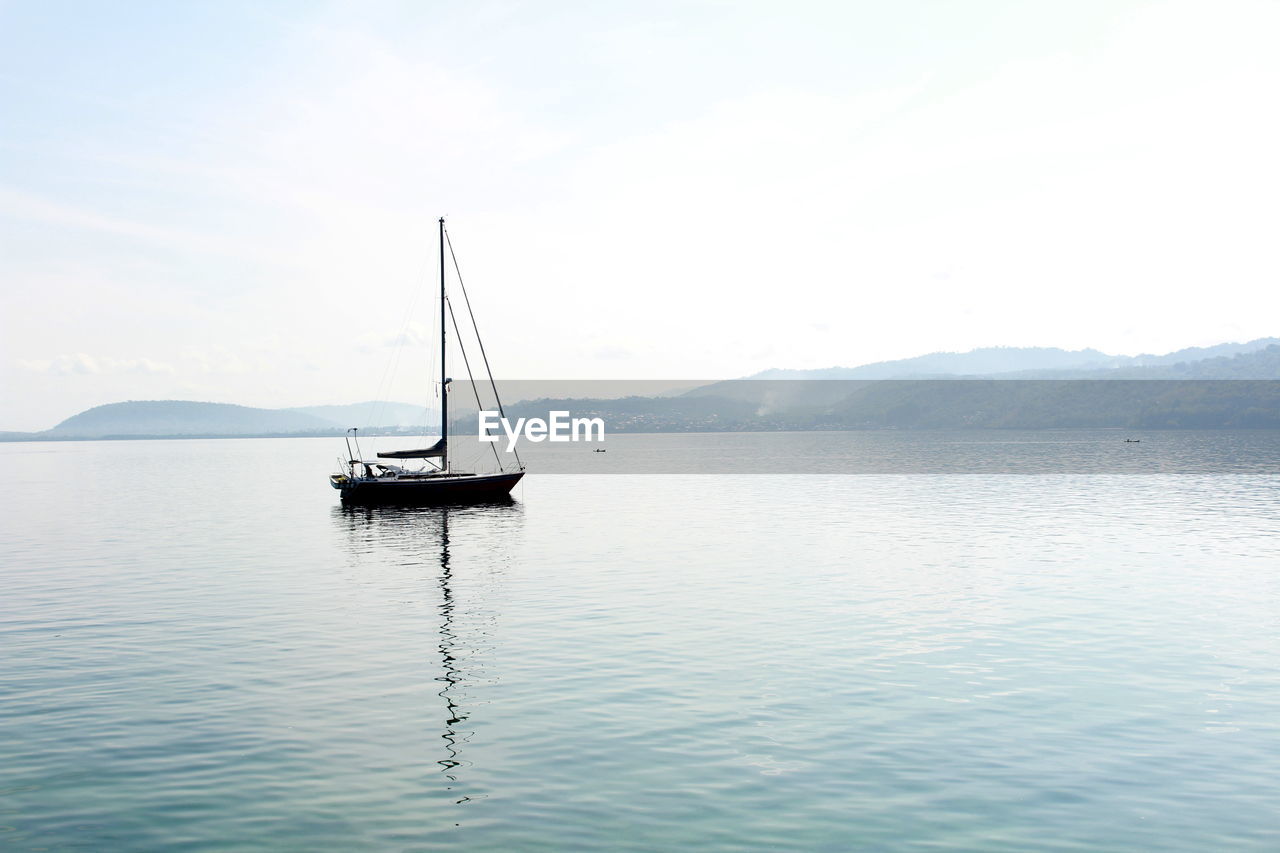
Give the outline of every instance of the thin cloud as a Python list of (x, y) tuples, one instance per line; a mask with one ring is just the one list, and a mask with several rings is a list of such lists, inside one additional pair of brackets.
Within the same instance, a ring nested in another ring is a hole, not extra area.
[(160, 374), (175, 375), (178, 371), (171, 365), (146, 358), (130, 359), (118, 359), (107, 357), (96, 357), (83, 353), (61, 354), (53, 359), (43, 360), (19, 359), (18, 364), (25, 369), (33, 372), (57, 375), (147, 374)]
[(105, 214), (89, 208), (50, 200), (35, 194), (0, 186), (0, 217), (26, 223), (36, 222), (62, 229), (90, 231), (127, 238), (183, 253), (213, 255), (259, 263), (297, 265), (297, 259), (282, 253), (263, 250), (260, 239), (247, 238), (238, 242), (191, 231)]
[(401, 332), (389, 335), (377, 334), (368, 334), (358, 337), (357, 348), (360, 352), (369, 353), (406, 346), (411, 347), (422, 347), (438, 343), (438, 339), (430, 335), (423, 325), (416, 323), (409, 323)]

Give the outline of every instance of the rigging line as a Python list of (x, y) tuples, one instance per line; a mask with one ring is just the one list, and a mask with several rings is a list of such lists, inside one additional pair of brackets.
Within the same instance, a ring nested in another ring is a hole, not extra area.
[[(484, 407), (482, 402), (469, 364), (469, 360), (465, 351), (450, 300), (446, 298), (445, 300), (452, 323), (459, 341), (459, 349), (462, 354), (470, 382), (476, 400), (478, 411), (483, 411)], [(497, 450), (496, 442), (490, 444), (501, 472), (502, 464)]]
[(491, 385), (495, 395), (495, 399), (499, 408), (500, 415), (506, 417), (503, 409), (487, 358), (487, 354), (483, 344), (465, 286), (447, 229), (445, 229), (445, 236), (460, 287), (464, 295), (464, 299), (473, 327)]
[[(492, 373), (474, 315), (456, 257), (446, 228), (444, 232), (446, 241), (455, 270), (459, 284), (464, 296), (464, 300), (469, 314), (490, 382), (501, 417), (505, 420), (505, 414)], [(513, 449), (517, 463), (522, 467), (517, 451)]]

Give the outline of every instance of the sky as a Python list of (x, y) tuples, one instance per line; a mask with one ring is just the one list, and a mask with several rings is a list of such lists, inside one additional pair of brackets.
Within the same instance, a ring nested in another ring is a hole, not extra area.
[(44, 429), (89, 406), (129, 399), (189, 399), (272, 407), (429, 398), (437, 216), (447, 219), (496, 374), (511, 379), (738, 377), (769, 368), (818, 368), (998, 345), (1089, 348), (1134, 355), (1280, 334), (1280, 164), (1280, 50), (1280, 4), (1273, 2), (1003, 2), (561, 2), (0, 2), (0, 429)]

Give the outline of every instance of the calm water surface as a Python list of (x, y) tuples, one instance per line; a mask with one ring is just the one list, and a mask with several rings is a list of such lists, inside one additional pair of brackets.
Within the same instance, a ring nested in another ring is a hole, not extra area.
[[(877, 475), (529, 475), (510, 505), (463, 509), (343, 510), (324, 480), (337, 449), (332, 439), (0, 444), (8, 482), (0, 501), (0, 848), (60, 850), (637, 850), (712, 849), (1201, 850), (1280, 849), (1280, 476), (1237, 473)], [(611, 436), (609, 465), (707, 448), (708, 436)], [(1215, 442), (1185, 439), (1150, 448), (1151, 470), (1212, 471)], [(998, 436), (987, 443), (1008, 462), (1019, 442)], [(763, 459), (790, 440), (750, 437)], [(928, 454), (939, 437), (895, 437)], [(1254, 435), (1237, 458), (1278, 442)]]

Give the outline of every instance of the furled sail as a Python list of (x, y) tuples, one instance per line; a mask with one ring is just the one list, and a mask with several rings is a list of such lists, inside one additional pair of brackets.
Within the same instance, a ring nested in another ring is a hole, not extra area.
[(377, 453), (378, 458), (389, 459), (416, 459), (439, 458), (445, 456), (447, 441), (443, 438), (429, 448), (410, 450), (383, 452)]

